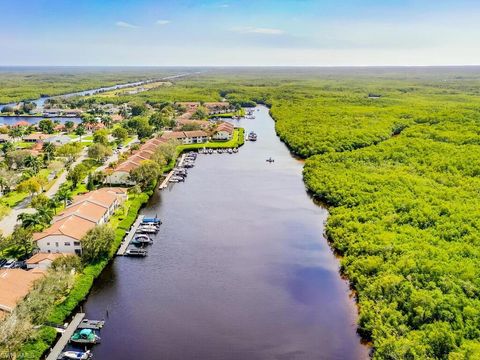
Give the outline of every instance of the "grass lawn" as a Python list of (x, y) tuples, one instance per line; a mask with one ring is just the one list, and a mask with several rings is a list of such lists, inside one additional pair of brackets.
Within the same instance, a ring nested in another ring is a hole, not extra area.
[(239, 128), (234, 130), (234, 133), (232, 139), (227, 141), (211, 141), (204, 143), (193, 144), (181, 145), (176, 148), (179, 154), (185, 151), (190, 150), (196, 150), (204, 148), (210, 148), (214, 149), (221, 148), (235, 148), (243, 145), (244, 141), (244, 128)]

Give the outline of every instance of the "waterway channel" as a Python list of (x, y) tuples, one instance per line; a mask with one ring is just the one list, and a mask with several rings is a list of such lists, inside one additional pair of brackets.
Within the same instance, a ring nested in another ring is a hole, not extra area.
[[(285, 359), (368, 359), (368, 348), (362, 345), (356, 331), (357, 312), (346, 281), (339, 276), (339, 265), (323, 235), (328, 211), (313, 202), (306, 192), (302, 179), (302, 163), (293, 157), (275, 134), (273, 121), (264, 107), (255, 112), (256, 119), (239, 120), (239, 125), (258, 134), (258, 142), (247, 142), (238, 154), (199, 155), (194, 168), (190, 170), (186, 182), (172, 185), (152, 197), (142, 214), (161, 217), (163, 224), (146, 258), (117, 257), (105, 270), (95, 284), (84, 306), (88, 318), (99, 319), (106, 318), (106, 326), (101, 330), (102, 343), (93, 348), (95, 359), (164, 359), (175, 360), (204, 359)], [(270, 156), (276, 161), (271, 164), (265, 161)]]

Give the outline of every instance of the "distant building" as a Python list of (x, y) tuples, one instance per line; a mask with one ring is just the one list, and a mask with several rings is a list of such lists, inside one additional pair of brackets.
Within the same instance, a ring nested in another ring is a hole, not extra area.
[(231, 124), (227, 122), (222, 122), (224, 123), (219, 124), (216, 129), (212, 137), (213, 140), (224, 141), (232, 139), (234, 131), (234, 126)]
[(164, 132), (161, 138), (167, 140), (175, 140), (179, 141), (183, 144), (187, 144), (204, 143), (208, 141), (208, 135), (205, 131), (199, 130), (192, 131), (184, 131)]
[(23, 137), (23, 141), (28, 142), (34, 143), (41, 142), (45, 141), (47, 138), (53, 136), (51, 135), (40, 133), (33, 133)]
[(67, 135), (54, 135), (56, 136), (51, 136), (44, 140), (45, 143), (51, 143), (55, 145), (63, 145), (68, 143), (71, 142), (72, 139)]

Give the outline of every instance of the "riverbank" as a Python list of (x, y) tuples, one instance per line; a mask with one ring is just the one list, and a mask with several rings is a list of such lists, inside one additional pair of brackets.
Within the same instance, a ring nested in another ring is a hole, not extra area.
[[(145, 205), (153, 194), (154, 190), (150, 190), (145, 193), (139, 194), (129, 194), (129, 198), (124, 204), (122, 210), (116, 213), (109, 221), (109, 225), (115, 229), (115, 241), (110, 252), (109, 257), (95, 264), (88, 264), (83, 270), (82, 274), (77, 275), (72, 289), (63, 302), (55, 307), (54, 312), (48, 317), (48, 322), (55, 324), (61, 324), (70, 316), (87, 297), (95, 281), (110, 262), (114, 260), (115, 255), (123, 240), (129, 230), (135, 221), (141, 208)], [(21, 352), (25, 355), (27, 359), (40, 359), (51, 347), (57, 338), (56, 332), (54, 328), (49, 326), (44, 326), (37, 334), (34, 340), (29, 342), (23, 347)], [(207, 146), (211, 148), (226, 148), (243, 146), (244, 140), (244, 128), (236, 128), (232, 139), (224, 142), (211, 142), (203, 144), (197, 144), (181, 145), (177, 147), (177, 157), (173, 160), (173, 164), (169, 164), (164, 170), (166, 172), (170, 171), (174, 166), (179, 156), (184, 152), (198, 149)], [(155, 189), (158, 182), (152, 187)]]
[[(254, 130), (258, 135), (258, 142), (248, 142), (237, 154), (230, 156), (199, 155), (185, 182), (166, 191), (156, 191), (141, 213), (147, 217), (158, 216), (164, 221), (159, 234), (153, 237), (154, 243), (149, 246), (148, 256), (142, 259), (120, 258), (109, 264), (98, 280), (83, 307), (88, 317), (101, 319), (108, 307), (108, 324), (102, 331), (102, 343), (94, 348), (95, 357), (120, 359), (165, 357), (173, 360), (194, 358), (251, 359), (277, 358), (296, 352), (306, 358), (337, 358), (357, 360), (367, 358), (369, 350), (362, 346), (355, 330), (356, 312), (354, 302), (349, 297), (348, 283), (339, 277), (338, 264), (322, 234), (326, 210), (315, 205), (305, 192), (301, 174), (302, 164), (295, 160), (275, 135), (273, 122), (265, 108), (260, 108), (256, 120), (241, 120), (239, 125)], [(264, 162), (269, 156), (275, 158), (275, 164)], [(141, 306), (138, 305), (138, 293), (142, 293)], [(129, 332), (119, 332), (118, 328), (128, 328)]]

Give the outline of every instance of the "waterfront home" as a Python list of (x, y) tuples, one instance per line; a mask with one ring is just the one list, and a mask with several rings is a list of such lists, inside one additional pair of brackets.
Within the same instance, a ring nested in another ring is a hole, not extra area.
[(51, 226), (40, 233), (34, 234), (34, 240), (40, 252), (47, 253), (71, 253), (79, 255), (82, 253), (81, 240), (89, 230), (98, 225), (106, 223), (116, 210), (125, 200), (127, 196), (126, 189), (120, 188), (103, 188), (85, 194), (76, 196), (68, 207), (61, 213), (55, 217)]
[(27, 127), (31, 125), (28, 121), (26, 121), (22, 120), (17, 122), (13, 125), (11, 126), (14, 127)]
[(28, 142), (35, 143), (39, 142), (43, 142), (45, 140), (49, 137), (51, 137), (51, 135), (40, 133), (36, 132), (38, 133), (33, 133), (23, 137), (23, 141)]
[(34, 269), (47, 270), (55, 260), (59, 258), (65, 256), (70, 255), (72, 254), (52, 253), (38, 253), (26, 260), (27, 269)]
[(27, 271), (20, 269), (0, 269), (0, 320), (7, 314), (13, 311), (16, 306), (30, 291), (35, 281), (44, 276), (44, 272), (36, 270)]
[(61, 109), (44, 109), (42, 115), (45, 117), (57, 117), (61, 116), (63, 110)]
[(208, 141), (208, 135), (205, 131), (199, 130), (195, 130), (193, 131), (182, 131), (164, 132), (162, 135), (162, 139), (167, 140), (175, 140), (179, 141), (183, 144), (187, 144), (204, 143)]
[(106, 184), (113, 185), (135, 185), (135, 183), (130, 180), (130, 171), (137, 168), (140, 164), (129, 160), (126, 160), (113, 169), (107, 169), (106, 173), (107, 175), (105, 181)]
[(232, 139), (234, 131), (234, 126), (231, 124), (227, 122), (221, 122), (217, 127), (212, 137), (213, 141), (214, 140), (224, 141)]

